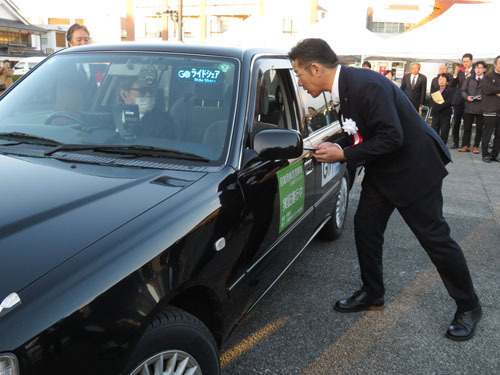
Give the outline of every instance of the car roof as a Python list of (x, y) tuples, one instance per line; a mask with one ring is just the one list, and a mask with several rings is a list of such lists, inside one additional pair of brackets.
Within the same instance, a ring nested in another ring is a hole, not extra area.
[(286, 57), (288, 51), (264, 48), (251, 48), (212, 44), (197, 44), (174, 42), (143, 43), (131, 42), (123, 42), (115, 44), (97, 44), (67, 48), (58, 52), (58, 54), (62, 53), (85, 52), (101, 52), (105, 51), (116, 52), (160, 52), (183, 53), (233, 57), (240, 60), (244, 60), (249, 57), (262, 54), (280, 57)]

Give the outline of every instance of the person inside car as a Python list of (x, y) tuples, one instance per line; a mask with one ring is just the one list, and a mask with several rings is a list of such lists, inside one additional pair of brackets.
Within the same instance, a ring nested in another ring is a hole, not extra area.
[(162, 109), (162, 99), (161, 90), (157, 88), (156, 80), (149, 80), (134, 76), (124, 78), (120, 81), (118, 89), (119, 103), (118, 108), (113, 111), (117, 132), (124, 137), (145, 136), (174, 138), (175, 134), (172, 127), (167, 125), (169, 122), (166, 114)]

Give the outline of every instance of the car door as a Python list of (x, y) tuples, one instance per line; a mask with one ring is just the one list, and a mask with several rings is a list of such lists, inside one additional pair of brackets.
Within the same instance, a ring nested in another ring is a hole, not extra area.
[[(310, 238), (313, 232), (313, 211), (315, 174), (307, 170), (312, 161), (305, 158), (307, 151), (299, 158), (287, 160), (265, 160), (254, 159), (244, 164), (239, 172), (239, 182), (245, 198), (244, 218), (246, 227), (245, 288), (247, 292), (249, 306), (268, 290)], [(250, 99), (247, 116), (247, 129), (246, 152), (251, 152), (252, 138), (254, 134), (263, 129), (293, 129), (300, 132), (305, 132), (297, 115), (298, 111), (293, 84), (290, 73), (292, 68), (288, 59), (262, 58), (254, 62), (249, 95)], [(230, 291), (242, 288), (243, 277), (230, 287)]]
[[(301, 105), (301, 110), (304, 115), (308, 134), (306, 139), (314, 148), (323, 142), (328, 141), (334, 141), (339, 136), (342, 131), (330, 92), (324, 92), (319, 96), (314, 98), (301, 87), (295, 84)], [(335, 197), (340, 187), (341, 179), (345, 172), (345, 165), (338, 163), (318, 163), (314, 158), (313, 165), (315, 177), (315, 212), (314, 223), (315, 227), (319, 226), (332, 214), (335, 204)]]

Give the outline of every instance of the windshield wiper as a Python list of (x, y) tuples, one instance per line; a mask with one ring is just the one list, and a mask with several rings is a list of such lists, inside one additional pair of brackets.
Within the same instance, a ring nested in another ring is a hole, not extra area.
[(93, 145), (71, 144), (61, 144), (43, 155), (49, 156), (60, 151), (76, 151), (89, 150), (107, 153), (114, 153), (131, 154), (141, 156), (147, 155), (148, 156), (160, 157), (164, 156), (177, 159), (192, 160), (205, 162), (209, 162), (209, 159), (196, 154), (194, 154), (172, 149), (167, 149), (150, 146), (138, 145)]
[(3, 138), (16, 140), (31, 141), (39, 141), (37, 142), (29, 142), (27, 143), (42, 144), (52, 146), (62, 145), (62, 143), (54, 140), (34, 135), (25, 133), (17, 132), (0, 132), (0, 137)]

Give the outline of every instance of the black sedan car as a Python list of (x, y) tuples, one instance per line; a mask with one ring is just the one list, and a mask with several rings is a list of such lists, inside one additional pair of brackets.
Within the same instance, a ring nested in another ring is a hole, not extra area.
[[(317, 234), (331, 240), (340, 235), (346, 215), (350, 176), (343, 164), (317, 164), (308, 150), (342, 131), (326, 94), (314, 99), (299, 87), (286, 53), (265, 50), (165, 44), (148, 45), (132, 44), (76, 47), (56, 53), (19, 80), (0, 100), (0, 260), (0, 375), (67, 374), (220, 374), (218, 348), (241, 317), (252, 309)], [(306, 112), (312, 106), (324, 119), (312, 128)]]

